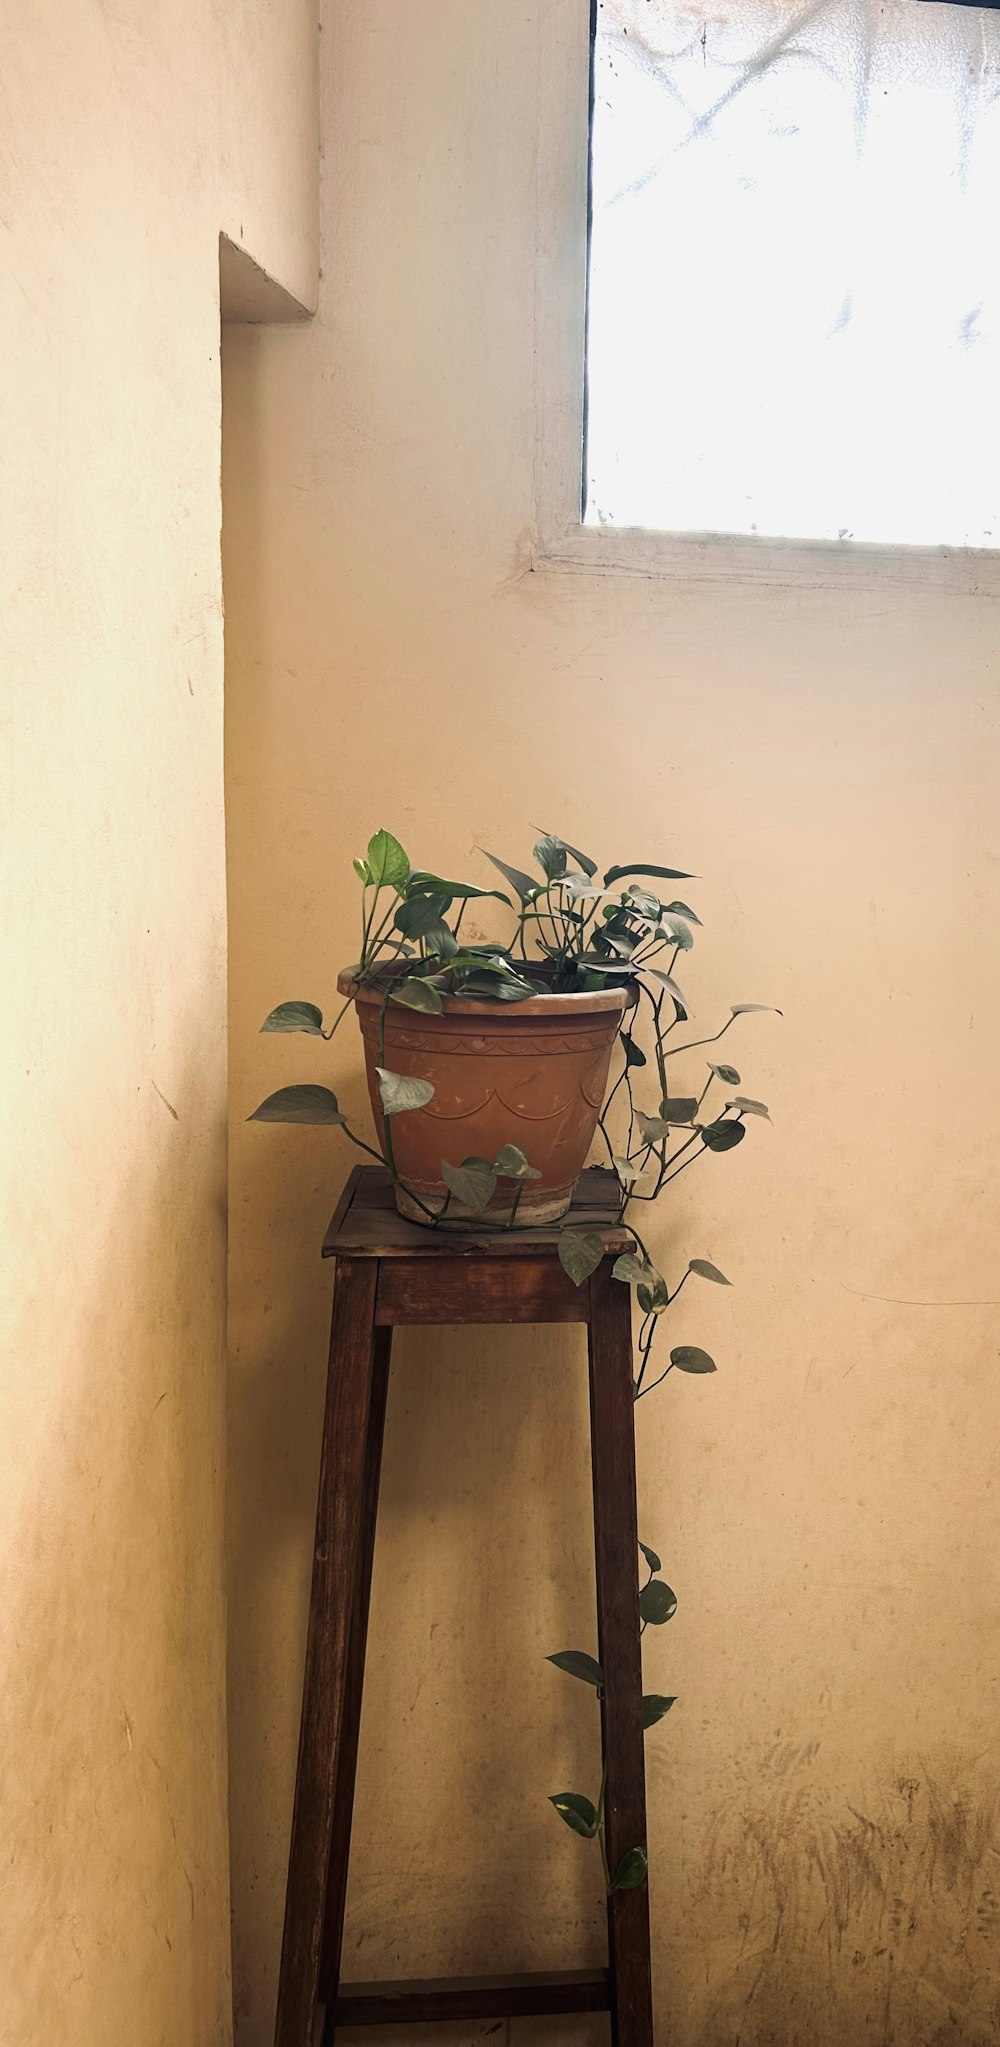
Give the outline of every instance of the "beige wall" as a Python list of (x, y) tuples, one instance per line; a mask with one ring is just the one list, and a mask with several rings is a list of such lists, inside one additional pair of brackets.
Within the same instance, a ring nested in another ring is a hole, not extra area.
[[(537, 142), (575, 129), (572, 67), (539, 88), (538, 39), (583, 21), (585, 1), (338, 0), (326, 26), (326, 284), (313, 328), (232, 336), (229, 345), (227, 592), (232, 1013), (232, 1787), (236, 1997), (241, 2047), (270, 2042), (290, 1807), (329, 1294), (317, 1247), (349, 1160), (335, 1135), (244, 1125), (260, 1095), (289, 1078), (329, 1079), (362, 1117), (358, 1045), (257, 1037), (260, 1018), (282, 996), (333, 1002), (337, 967), (354, 954), (356, 918), (350, 856), (385, 822), (421, 862), (482, 877), (477, 842), (524, 863), (536, 822), (611, 858), (662, 856), (694, 869), (705, 928), (686, 978), (708, 1018), (731, 1000), (780, 1002), (785, 1019), (750, 1018), (732, 1055), (775, 1119), (664, 1202), (653, 1241), (671, 1269), (698, 1253), (720, 1261), (734, 1290), (687, 1288), (675, 1332), (717, 1353), (717, 1378), (670, 1383), (639, 1411), (640, 1520), (680, 1596), (676, 1621), (646, 1645), (646, 1679), (682, 1702), (648, 1741), (652, 1904), (660, 2039), (682, 2047), (974, 2043), (1000, 2039), (1000, 1815), (995, 1814), (1000, 1598), (996, 1561), (997, 1222), (993, 1096), (998, 1022), (995, 599), (873, 578), (854, 590), (528, 571), (534, 511), (536, 316), (565, 277), (574, 224), (538, 205)], [(547, 1793), (596, 1781), (594, 1708), (542, 1660), (549, 1649), (593, 1645), (583, 1367), (576, 1338), (544, 1333), (401, 1338), (391, 1403), (347, 1961), (352, 1975), (582, 1962), (602, 1951), (597, 1860), (554, 1819)], [(584, 2023), (510, 2030), (516, 2042), (602, 2040)]]
[(0, 1430), (0, 1621), (2, 1684), (0, 2039), (14, 2047), (59, 2040), (90, 2047), (214, 2047), (230, 2038), (222, 1565), (225, 1023), (218, 233), (225, 229), (301, 302), (314, 294), (316, 265), (315, 25), (309, 0), (222, 0), (141, 8), (130, 0), (16, 0), (4, 13), (0, 70), (0, 214), (3, 222), (2, 745), (3, 933), (3, 1421)]

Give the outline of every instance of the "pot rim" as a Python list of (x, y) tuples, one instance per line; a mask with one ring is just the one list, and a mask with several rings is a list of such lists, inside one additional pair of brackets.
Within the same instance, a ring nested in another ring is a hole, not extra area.
[[(556, 1016), (570, 1014), (623, 1013), (636, 1007), (640, 990), (633, 979), (613, 987), (591, 990), (533, 995), (516, 1002), (505, 1002), (448, 994), (443, 996), (444, 1009), (441, 1013), (414, 1011), (406, 1005), (396, 1005), (396, 1015), (404, 1014), (431, 1025), (445, 1017), (465, 1015), (488, 1017), (496, 1023), (508, 1019), (513, 1022), (526, 1016)], [(361, 1003), (377, 1005), (382, 1001), (377, 986), (368, 982), (360, 987), (354, 977), (356, 969), (348, 966), (338, 974), (337, 988), (340, 995), (354, 997), (356, 1006)]]

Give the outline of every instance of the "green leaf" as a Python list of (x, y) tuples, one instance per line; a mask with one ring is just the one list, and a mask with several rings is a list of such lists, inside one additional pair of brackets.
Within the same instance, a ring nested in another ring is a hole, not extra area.
[(639, 1540), (638, 1546), (650, 1568), (655, 1573), (661, 1569), (661, 1559), (652, 1548)]
[(605, 873), (604, 882), (606, 887), (610, 887), (615, 881), (632, 876), (672, 879), (695, 878), (686, 872), (666, 867), (642, 864), (615, 865)]
[(315, 1035), (322, 1034), (323, 1019), (321, 1010), (314, 1004), (303, 1001), (289, 1001), (280, 1004), (270, 1012), (261, 1027), (261, 1032), (302, 1032)]
[(568, 862), (568, 849), (564, 843), (551, 835), (544, 835), (534, 847), (534, 854), (550, 882), (561, 880), (566, 873)]
[(408, 857), (398, 840), (384, 829), (380, 829), (370, 840), (367, 850), (367, 864), (374, 887), (388, 886), (398, 890), (403, 889), (409, 877), (410, 869)]
[(658, 969), (648, 968), (646, 972), (664, 987), (674, 1003), (676, 1015), (679, 1021), (685, 1021), (689, 1015), (686, 999), (676, 982), (667, 974)]
[(629, 1033), (624, 1032), (620, 1035), (627, 1065), (629, 1068), (645, 1066), (647, 1062), (645, 1054)]
[(443, 1011), (443, 1003), (441, 995), (428, 979), (409, 978), (394, 986), (391, 991), (389, 1000), (411, 1009), (440, 1015)]
[(495, 974), (489, 970), (488, 962), (484, 960), (474, 969), (457, 969), (456, 987), (464, 993), (474, 997), (504, 1002), (517, 1002), (524, 1001), (540, 991), (538, 987), (509, 972)]
[(749, 1114), (770, 1120), (769, 1110), (766, 1105), (759, 1101), (741, 1095), (737, 1095), (725, 1103), (726, 1109), (734, 1109), (744, 1114)]
[(582, 1794), (567, 1792), (551, 1796), (550, 1801), (566, 1824), (575, 1832), (585, 1838), (593, 1838), (597, 1831), (598, 1821), (597, 1810), (591, 1801)]
[(432, 924), (423, 934), (425, 953), (428, 958), (436, 958), (450, 963), (458, 951), (458, 942), (443, 918)]
[(605, 893), (600, 886), (592, 883), (585, 873), (567, 873), (562, 879), (562, 886), (572, 902), (589, 901), (596, 901)]
[(628, 1158), (613, 1155), (613, 1166), (623, 1186), (630, 1189), (640, 1177), (638, 1168)]
[(352, 864), (357, 877), (368, 886), (371, 882), (371, 872), (368, 866), (367, 862), (355, 857)]
[(737, 1119), (721, 1119), (702, 1128), (702, 1139), (706, 1147), (713, 1152), (725, 1152), (739, 1144), (746, 1135), (746, 1127)]
[(660, 1106), (660, 1118), (668, 1124), (685, 1125), (692, 1122), (698, 1103), (695, 1098), (667, 1097), (662, 1100)]
[(541, 1178), (540, 1171), (532, 1167), (523, 1149), (512, 1142), (503, 1146), (497, 1155), (494, 1164), (498, 1176), (522, 1181)]
[(648, 1283), (652, 1273), (652, 1268), (633, 1253), (618, 1256), (612, 1269), (612, 1277), (626, 1284), (633, 1285)]
[(543, 885), (522, 871), (510, 866), (499, 858), (481, 849), (488, 860), (500, 871), (516, 892), (523, 903), (529, 903), (541, 892)]
[(717, 1368), (715, 1362), (708, 1353), (698, 1347), (685, 1345), (676, 1347), (670, 1353), (672, 1365), (685, 1372), (693, 1374), (705, 1374), (714, 1373)]
[(663, 1579), (655, 1578), (641, 1589), (639, 1596), (639, 1610), (641, 1619), (649, 1625), (661, 1626), (672, 1618), (677, 1608), (677, 1596)]
[(689, 1263), (689, 1272), (704, 1279), (723, 1285), (728, 1286), (732, 1284), (719, 1268), (709, 1261), (702, 1259), (691, 1259)]
[(405, 887), (405, 896), (409, 899), (419, 894), (445, 895), (451, 900), (491, 898), (505, 902), (510, 900), (503, 892), (491, 889), (484, 889), (471, 884), (444, 879), (428, 871), (419, 870), (411, 873)]
[(642, 1703), (644, 1729), (648, 1729), (660, 1721), (676, 1702), (676, 1696), (653, 1695), (644, 1695)]
[(662, 907), (658, 898), (646, 890), (635, 885), (630, 885), (627, 891), (628, 896), (639, 912), (655, 923), (660, 917)]
[(782, 1016), (784, 1013), (770, 1005), (751, 1004), (741, 1004), (732, 1006), (731, 1013), (734, 1017), (751, 1013), (773, 1013)]
[(388, 1116), (422, 1108), (431, 1100), (435, 1092), (434, 1085), (425, 1080), (397, 1074), (380, 1067), (376, 1067), (383, 1111)]
[(600, 1663), (586, 1652), (575, 1650), (568, 1650), (550, 1655), (546, 1659), (568, 1674), (600, 1690), (604, 1682), (604, 1674)]
[(639, 1887), (647, 1879), (648, 1859), (646, 1850), (641, 1847), (635, 1847), (626, 1852), (620, 1862), (611, 1887), (613, 1892), (621, 1891)]
[(493, 1166), (483, 1158), (468, 1158), (458, 1167), (441, 1160), (441, 1173), (445, 1184), (454, 1197), (478, 1214), (484, 1213), (495, 1191), (497, 1175)]
[(713, 1075), (729, 1086), (740, 1086), (740, 1076), (738, 1072), (732, 1065), (713, 1062), (707, 1062)]
[(571, 845), (558, 835), (545, 833), (544, 837), (559, 845), (564, 846), (566, 850), (578, 864), (579, 867), (590, 879), (597, 873), (597, 863), (579, 849)]
[(333, 1125), (343, 1124), (345, 1119), (339, 1110), (336, 1096), (327, 1088), (311, 1084), (300, 1084), (285, 1087), (268, 1096), (246, 1120), (288, 1124)]
[(693, 947), (693, 936), (686, 922), (680, 918), (664, 910), (661, 917), (659, 928), (662, 933), (670, 942), (685, 952)]
[(683, 902), (675, 901), (664, 908), (674, 914), (681, 916), (701, 929), (701, 921), (691, 908)]
[(648, 1145), (652, 1145), (663, 1140), (672, 1134), (670, 1125), (662, 1118), (650, 1116), (637, 1109), (636, 1120), (643, 1142)]
[(604, 1246), (600, 1236), (567, 1228), (559, 1232), (558, 1255), (563, 1268), (576, 1286), (580, 1286), (599, 1266), (604, 1254)]
[(393, 920), (395, 928), (411, 939), (424, 936), (442, 920), (444, 912), (449, 908), (451, 899), (443, 894), (422, 894), (403, 901), (397, 909)]

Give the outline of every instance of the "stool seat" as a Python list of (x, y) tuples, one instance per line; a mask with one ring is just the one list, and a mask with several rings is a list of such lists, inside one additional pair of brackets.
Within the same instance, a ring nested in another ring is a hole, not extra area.
[[(608, 1969), (342, 1985), (340, 1969), (379, 1483), (393, 1328), (401, 1325), (579, 1323), (587, 1326), (599, 1656), (605, 1673), (601, 1699), (607, 1852), (612, 1869), (646, 1837), (635, 1479), (631, 1289), (612, 1279), (612, 1261), (636, 1243), (620, 1219), (617, 1177), (596, 1167), (583, 1173), (569, 1214), (557, 1226), (499, 1229), (466, 1222), (429, 1228), (399, 1216), (386, 1168), (358, 1167), (348, 1181), (322, 1247), (336, 1267), (301, 1723), (274, 2047), (332, 2047), (339, 2027), (609, 2011), (611, 2047), (653, 2047), (647, 1885), (608, 1895)], [(574, 1286), (558, 1258), (560, 1233), (567, 1225), (600, 1239), (601, 1260), (584, 1284)]]

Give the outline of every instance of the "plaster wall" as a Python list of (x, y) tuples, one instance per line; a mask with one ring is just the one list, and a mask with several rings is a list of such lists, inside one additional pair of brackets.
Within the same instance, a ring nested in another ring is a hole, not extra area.
[[(384, 822), (422, 865), (486, 878), (480, 844), (524, 866), (538, 825), (611, 859), (669, 858), (703, 878), (689, 886), (705, 923), (685, 979), (706, 1021), (740, 1000), (780, 1004), (725, 1041), (748, 1086), (774, 1113), (738, 1152), (691, 1173), (651, 1226), (651, 1243), (675, 1276), (692, 1254), (716, 1259), (733, 1289), (686, 1287), (673, 1330), (717, 1355), (715, 1378), (671, 1380), (638, 1411), (640, 1523), (680, 1597), (676, 1620), (644, 1643), (647, 1683), (681, 1702), (647, 1741), (658, 2039), (682, 2047), (935, 2047), (1000, 2039), (996, 1339), (997, 743), (995, 571), (963, 588), (873, 571), (845, 587), (816, 576), (766, 583), (532, 568), (539, 347), (579, 236), (543, 166), (577, 127), (584, 1), (338, 0), (324, 29), (325, 288), (311, 329), (229, 336), (227, 585), (232, 1036), (232, 1795), (236, 2000), (240, 2047), (270, 2043), (289, 1825), (329, 1301), (318, 1245), (350, 1160), (335, 1134), (245, 1124), (261, 1095), (293, 1078), (328, 1081), (366, 1127), (353, 1022), (332, 1044), (256, 1034), (275, 1000), (308, 996), (333, 1011), (336, 971), (357, 945), (351, 857)], [(351, 1976), (579, 1964), (601, 1956), (598, 1860), (555, 1819), (547, 1794), (597, 1785), (596, 1723), (591, 1696), (543, 1661), (547, 1650), (594, 1646), (583, 1358), (572, 1334), (403, 1335), (392, 1387), (345, 1967)], [(607, 2037), (583, 2022), (509, 2029), (524, 2047)], [(556, 26), (572, 61), (542, 62)]]
[(3, 278), (2, 684), (0, 834), (3, 849), (2, 1422), (0, 1429), (0, 1747), (0, 2039), (14, 2047), (53, 2041), (208, 2047), (231, 2038), (222, 1547), (225, 1224), (225, 926), (222, 761), (219, 235), (224, 230), (302, 305), (316, 286), (316, 26), (308, 0), (177, 0), (149, 9), (124, 0), (12, 0), (0, 30), (0, 272)]

